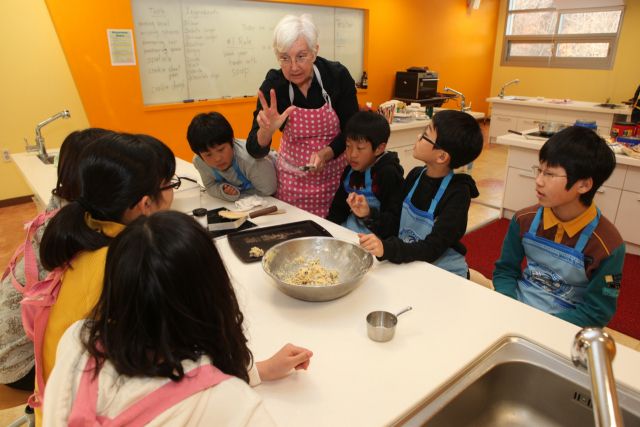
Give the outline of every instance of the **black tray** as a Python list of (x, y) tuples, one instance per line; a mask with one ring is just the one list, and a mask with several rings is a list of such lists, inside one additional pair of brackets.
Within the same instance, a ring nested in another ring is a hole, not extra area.
[[(247, 219), (241, 226), (236, 229), (225, 230), (215, 231), (209, 231), (210, 235), (214, 238), (235, 233), (239, 231), (248, 229), (258, 226)], [(216, 209), (207, 211), (207, 219), (209, 224), (214, 224), (228, 222), (232, 222), (236, 220), (226, 218), (219, 216), (219, 212), (223, 210), (229, 210), (226, 208), (220, 208)]]
[(302, 221), (240, 232), (229, 235), (227, 239), (232, 249), (241, 260), (246, 263), (261, 261), (263, 257), (249, 257), (250, 248), (257, 247), (262, 249), (265, 253), (272, 247), (279, 243), (289, 240), (305, 237), (319, 236), (334, 237), (328, 231), (313, 221), (312, 220)]

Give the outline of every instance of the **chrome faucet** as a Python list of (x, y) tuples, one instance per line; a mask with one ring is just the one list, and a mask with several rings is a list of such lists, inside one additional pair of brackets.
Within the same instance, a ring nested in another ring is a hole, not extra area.
[(519, 79), (517, 79), (513, 81), (508, 83), (503, 86), (500, 95), (499, 93), (499, 98), (503, 99), (505, 94), (505, 88), (510, 85), (514, 83), (518, 84), (519, 83)]
[(576, 336), (571, 350), (572, 360), (575, 366), (580, 368), (588, 373), (591, 379), (591, 399), (594, 408), (593, 413), (596, 427), (623, 427), (622, 416), (620, 411), (611, 363), (616, 353), (615, 343), (608, 333), (598, 328), (583, 328)]
[(446, 92), (448, 91), (456, 94), (462, 97), (461, 105), (461, 109), (460, 111), (464, 112), (472, 110), (471, 109), (471, 102), (468, 107), (465, 107), (465, 96), (461, 93), (448, 87), (445, 87), (444, 90)]
[(42, 122), (36, 126), (36, 146), (30, 146), (26, 138), (24, 138), (26, 146), (26, 152), (30, 152), (39, 151), (37, 156), (43, 163), (48, 164), (53, 163), (48, 158), (44, 141), (44, 139), (41, 134), (41, 128), (51, 122), (59, 118), (67, 119), (70, 118), (70, 114), (68, 110), (64, 110), (57, 114)]

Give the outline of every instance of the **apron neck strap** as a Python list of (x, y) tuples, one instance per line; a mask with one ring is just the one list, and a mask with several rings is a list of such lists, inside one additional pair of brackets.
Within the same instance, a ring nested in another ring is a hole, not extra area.
[(409, 200), (411, 199), (416, 188), (422, 176), (425, 172), (426, 171), (426, 167), (424, 167), (420, 173), (419, 177), (418, 178), (415, 182), (411, 190), (407, 196), (407, 197)]
[(436, 195), (433, 199), (430, 205), (428, 212), (431, 214), (433, 214), (437, 205), (439, 202), (453, 176), (453, 170), (451, 170), (442, 181), (440, 186)]
[[(317, 67), (314, 63), (313, 65), (314, 73), (320, 85), (322, 92), (323, 97), (325, 101), (329, 103), (329, 107), (332, 108), (331, 101), (331, 100), (324, 88), (323, 85), (321, 76)], [(289, 96), (291, 105), (293, 105), (294, 96), (294, 92), (293, 87), (291, 82), (289, 80)]]
[(529, 233), (535, 235), (539, 226), (541, 221), (544, 208), (540, 206), (530, 226)]
[[(365, 189), (369, 191), (372, 191), (372, 189), (371, 168), (370, 168), (365, 171)], [(345, 179), (345, 184), (348, 186), (350, 183), (350, 179), (351, 175), (354, 170), (355, 169), (351, 169)]]
[(598, 225), (601, 214), (600, 210), (596, 206), (597, 213), (596, 217), (585, 227), (575, 247), (575, 250), (581, 253), (586, 245), (593, 232)]
[[(588, 241), (599, 222), (601, 215), (601, 211), (596, 207), (597, 215), (583, 230), (574, 249), (578, 252), (582, 253)], [(529, 233), (535, 235), (539, 226), (540, 225), (544, 208), (541, 206), (538, 210), (534, 219), (530, 226)]]

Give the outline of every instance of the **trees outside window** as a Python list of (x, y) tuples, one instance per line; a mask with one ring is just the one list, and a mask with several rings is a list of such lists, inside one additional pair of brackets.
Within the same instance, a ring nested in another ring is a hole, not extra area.
[(507, 5), (508, 9), (505, 29), (501, 65), (514, 66), (565, 68), (612, 69), (624, 13), (624, 7), (560, 10), (556, 9), (552, 0), (510, 0)]

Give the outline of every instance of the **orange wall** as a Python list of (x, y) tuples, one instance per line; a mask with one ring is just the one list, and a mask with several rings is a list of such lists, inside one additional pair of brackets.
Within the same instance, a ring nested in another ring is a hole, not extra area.
[[(440, 74), (439, 91), (449, 86), (465, 94), (467, 102), (472, 101), (474, 111), (488, 112), (488, 105), (484, 100), (489, 97), (500, 0), (483, 0), (479, 10), (467, 9), (467, 0), (344, 0), (339, 2), (328, 0), (305, 0), (296, 3), (369, 9), (368, 50), (365, 67), (369, 77), (369, 89), (359, 94), (359, 103), (372, 102), (374, 107), (392, 97), (396, 71), (413, 66), (428, 66)], [(145, 111), (143, 105), (138, 66), (111, 67), (107, 39), (106, 29), (133, 29), (130, 0), (45, 0), (91, 126), (135, 133), (146, 133), (158, 138), (170, 146), (178, 157), (190, 160), (192, 155), (186, 141), (186, 130), (193, 116), (202, 112), (215, 110), (225, 115), (232, 125), (237, 137), (246, 138), (250, 129), (256, 101), (211, 101), (197, 105), (178, 105), (173, 109)], [(451, 101), (445, 107), (456, 108), (455, 102)]]

